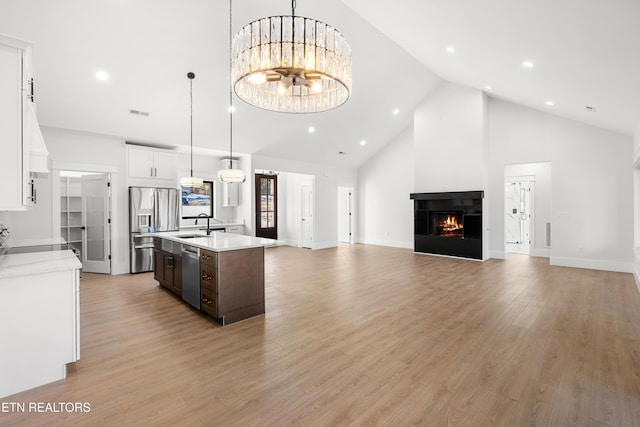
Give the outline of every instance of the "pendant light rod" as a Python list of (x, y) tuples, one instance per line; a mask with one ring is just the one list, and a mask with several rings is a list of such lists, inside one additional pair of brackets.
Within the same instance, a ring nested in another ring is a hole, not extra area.
[(233, 161), (232, 157), (233, 149), (233, 105), (232, 82), (231, 83), (232, 75), (232, 69), (233, 63), (231, 59), (232, 57), (232, 42), (233, 38), (232, 27), (232, 0), (229, 0), (229, 59), (229, 101), (230, 131), (230, 146), (229, 165), (229, 169), (233, 169)]
[(296, 0), (292, 0), (292, 17), (296, 17), (295, 16)]
[(187, 76), (190, 80), (190, 176), (193, 177), (193, 79), (195, 78), (195, 74), (192, 72), (188, 72)]

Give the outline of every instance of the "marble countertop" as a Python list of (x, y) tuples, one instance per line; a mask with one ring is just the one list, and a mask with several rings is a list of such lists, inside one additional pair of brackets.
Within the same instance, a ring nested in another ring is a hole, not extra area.
[(81, 269), (82, 265), (75, 254), (69, 250), (63, 250), (59, 251), (54, 251), (18, 254), (0, 255), (0, 278), (4, 278), (68, 270)]
[(68, 243), (61, 237), (36, 238), (28, 239), (16, 239), (9, 237), (4, 239), (6, 246), (11, 248), (16, 247), (38, 246), (53, 245), (59, 245)]
[[(236, 250), (259, 247), (265, 247), (283, 245), (282, 241), (264, 238), (258, 238), (250, 236), (221, 232), (212, 232), (210, 236), (206, 236), (204, 232), (198, 232), (183, 230), (181, 231), (153, 233), (147, 234), (152, 236), (170, 240), (184, 244), (216, 252)], [(195, 234), (199, 237), (185, 238), (183, 236), (194, 236)]]

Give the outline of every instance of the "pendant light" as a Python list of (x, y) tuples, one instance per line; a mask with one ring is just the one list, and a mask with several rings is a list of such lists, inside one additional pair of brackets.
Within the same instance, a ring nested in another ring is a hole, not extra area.
[[(225, 183), (243, 183), (246, 179), (246, 175), (242, 169), (233, 169), (233, 114), (234, 110), (233, 103), (233, 97), (232, 86), (230, 82), (229, 87), (229, 106), (230, 134), (229, 165), (229, 169), (222, 169), (218, 171), (218, 180)], [(230, 77), (232, 70), (232, 60), (231, 56), (232, 50), (232, 0), (229, 0), (229, 57), (229, 65)]]
[(181, 186), (186, 187), (193, 187), (198, 188), (203, 186), (203, 179), (198, 177), (193, 177), (193, 79), (195, 78), (195, 74), (193, 72), (189, 72), (187, 76), (190, 82), (190, 176), (181, 178), (180, 182)]

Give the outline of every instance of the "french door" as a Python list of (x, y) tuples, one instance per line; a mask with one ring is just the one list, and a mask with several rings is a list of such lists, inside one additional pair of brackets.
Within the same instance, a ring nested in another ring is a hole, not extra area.
[(256, 237), (261, 237), (277, 239), (277, 175), (255, 174), (256, 214)]

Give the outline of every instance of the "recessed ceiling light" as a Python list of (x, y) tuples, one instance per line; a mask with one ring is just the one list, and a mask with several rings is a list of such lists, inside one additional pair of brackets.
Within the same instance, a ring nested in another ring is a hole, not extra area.
[(595, 112), (596, 110), (596, 108), (592, 106), (585, 106), (586, 110), (590, 112)]
[(98, 71), (95, 76), (98, 80), (105, 81), (109, 79), (109, 77), (107, 73), (103, 71)]
[(393, 112), (394, 115), (398, 115), (400, 112), (400, 110), (398, 109), (394, 109)]
[(338, 154), (341, 155), (346, 155), (346, 152), (342, 151), (339, 151)]
[(489, 91), (493, 90), (492, 89), (492, 87), (490, 86), (486, 86), (485, 85), (484, 90)]
[(529, 61), (525, 61), (521, 64), (525, 67), (528, 68), (533, 68), (534, 66), (533, 62)]
[(456, 51), (454, 47), (450, 46), (446, 48), (446, 50), (447, 52), (453, 54), (451, 53), (455, 53), (455, 51)]
[(554, 106), (554, 102), (552, 101), (547, 101), (544, 103), (548, 106)]
[(310, 133), (314, 133), (316, 129), (314, 128), (316, 127), (311, 126), (308, 128), (308, 132)]
[(361, 140), (360, 143), (361, 146), (365, 146), (366, 144), (366, 140)]

